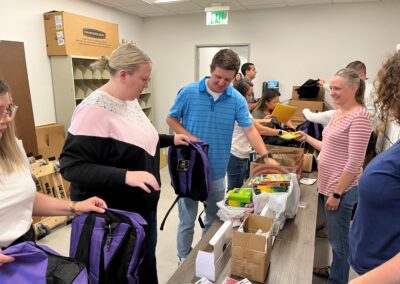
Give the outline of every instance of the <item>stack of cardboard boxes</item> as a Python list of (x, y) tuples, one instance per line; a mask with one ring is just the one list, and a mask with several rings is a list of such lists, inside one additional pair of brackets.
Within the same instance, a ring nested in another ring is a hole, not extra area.
[[(324, 102), (325, 92), (323, 87), (321, 86), (317, 97), (315, 98), (300, 99), (297, 90), (300, 86), (293, 86), (292, 91), (292, 96), (288, 103), (288, 105), (292, 106), (297, 107), (296, 113), (293, 115), (292, 120), (295, 124), (301, 124), (306, 120), (303, 114), (303, 110), (306, 108), (310, 109), (310, 111), (315, 112), (319, 112), (324, 111)], [(315, 154), (314, 149), (309, 152), (304, 153), (303, 168), (303, 172), (312, 172), (313, 168), (313, 162)]]

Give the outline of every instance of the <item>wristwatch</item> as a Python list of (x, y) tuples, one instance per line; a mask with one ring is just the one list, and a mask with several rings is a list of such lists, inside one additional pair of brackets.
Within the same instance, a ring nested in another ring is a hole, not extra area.
[(332, 196), (337, 199), (341, 199), (341, 197), (342, 195), (336, 192), (333, 192)]
[(267, 158), (272, 158), (272, 154), (269, 152), (266, 153), (262, 155), (261, 156), (262, 159), (266, 158), (269, 157)]
[(279, 136), (281, 136), (283, 132), (281, 131), (283, 130), (279, 130), (278, 135)]

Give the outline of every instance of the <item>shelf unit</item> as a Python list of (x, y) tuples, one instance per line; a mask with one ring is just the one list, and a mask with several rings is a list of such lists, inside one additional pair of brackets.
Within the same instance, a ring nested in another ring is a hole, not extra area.
[[(97, 70), (92, 71), (89, 66), (98, 59), (96, 58), (68, 56), (51, 56), (50, 59), (53, 83), (53, 89), (55, 104), (55, 111), (57, 123), (63, 124), (66, 131), (67, 131), (70, 125), (71, 118), (75, 108), (81, 101), (95, 90), (107, 82), (110, 76), (108, 71), (101, 72)], [(144, 89), (138, 101), (143, 110), (150, 120), (153, 121), (152, 97), (151, 92), (151, 87), (149, 84), (148, 88)]]

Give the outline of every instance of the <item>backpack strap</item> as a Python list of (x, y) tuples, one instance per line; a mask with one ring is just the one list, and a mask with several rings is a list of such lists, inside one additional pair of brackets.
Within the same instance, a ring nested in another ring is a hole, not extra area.
[(205, 227), (205, 226), (202, 220), (201, 216), (204, 212), (207, 206), (204, 202), (202, 202), (204, 206), (203, 210), (201, 211), (198, 217), (198, 221), (202, 229), (206, 228)]
[[(186, 196), (187, 192), (187, 186), (186, 188), (187, 180), (187, 171), (182, 170), (178, 170), (179, 178), (179, 189), (185, 191), (183, 192)], [(177, 154), (178, 162), (181, 161), (185, 160), (184, 159), (181, 148), (177, 147), (176, 152), (177, 150)]]
[(208, 161), (208, 157), (206, 152), (208, 152), (208, 144), (207, 144), (202, 141), (197, 142), (199, 143), (191, 142), (189, 143), (198, 150), (197, 152), (199, 153), (201, 157), (204, 162), (203, 164), (206, 181), (207, 188), (208, 190), (211, 186), (211, 181), (209, 165)]
[(164, 228), (165, 223), (168, 216), (172, 210), (174, 206), (175, 206), (178, 201), (180, 197), (181, 196), (177, 196), (175, 200), (172, 205), (171, 205), (164, 218), (161, 224), (160, 229), (161, 230), (165, 229)]
[(95, 225), (95, 221), (96, 217), (95, 214), (90, 213), (85, 221), (85, 225), (82, 228), (82, 229), (79, 240), (76, 250), (75, 254), (73, 257), (81, 262), (87, 267), (88, 272), (89, 274), (90, 265), (89, 261), (90, 259), (90, 255), (91, 239), (92, 233)]

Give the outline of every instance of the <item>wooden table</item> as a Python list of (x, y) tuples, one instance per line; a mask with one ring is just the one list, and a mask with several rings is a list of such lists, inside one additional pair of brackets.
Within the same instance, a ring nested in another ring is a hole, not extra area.
[[(268, 275), (265, 283), (276, 284), (301, 284), (312, 283), (312, 272), (314, 256), (316, 219), (317, 213), (317, 197), (316, 184), (309, 186), (300, 184), (301, 192), (299, 209), (295, 219), (287, 220), (285, 226), (279, 233), (275, 240), (272, 252), (271, 261)], [(169, 280), (167, 284), (182, 284), (193, 283), (200, 279), (195, 276), (195, 263), (198, 250), (203, 249), (211, 238), (222, 224), (222, 221), (215, 221), (206, 234), (194, 248), (187, 258), (179, 267)], [(219, 277), (214, 283), (220, 283), (226, 276), (230, 275), (230, 271), (231, 265), (229, 261)], [(317, 173), (310, 173), (309, 177), (315, 177)]]

